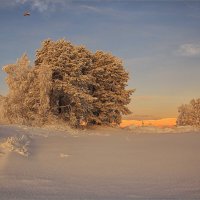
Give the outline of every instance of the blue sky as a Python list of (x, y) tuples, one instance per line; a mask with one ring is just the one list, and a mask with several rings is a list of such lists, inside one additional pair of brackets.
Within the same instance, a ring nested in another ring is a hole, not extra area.
[[(165, 0), (155, 1), (148, 0), (144, 1), (124, 0), (89, 0), (14, 0), (0, 0), (0, 66), (2, 67), (6, 64), (14, 63), (25, 51), (28, 54), (31, 60), (34, 61), (34, 55), (42, 40), (49, 38), (56, 40), (62, 38), (66, 39), (77, 45), (83, 44), (93, 51), (100, 50), (111, 52), (123, 60), (125, 68), (130, 74), (129, 88), (136, 88), (136, 91), (132, 97), (132, 101), (129, 106), (135, 115), (150, 115), (153, 117), (176, 117), (177, 113), (177, 107), (183, 103), (187, 103), (190, 99), (199, 97), (200, 81), (200, 1), (169, 1)], [(2, 71), (0, 73), (0, 93), (5, 95), (7, 91), (7, 87), (5, 81), (6, 74)], [(25, 10), (31, 11), (31, 16), (27, 17), (22, 16)]]

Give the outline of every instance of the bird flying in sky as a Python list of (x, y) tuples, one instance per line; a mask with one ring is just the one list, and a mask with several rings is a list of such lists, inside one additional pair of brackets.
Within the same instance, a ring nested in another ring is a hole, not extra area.
[(30, 16), (30, 12), (26, 11), (25, 11), (23, 15), (26, 16)]

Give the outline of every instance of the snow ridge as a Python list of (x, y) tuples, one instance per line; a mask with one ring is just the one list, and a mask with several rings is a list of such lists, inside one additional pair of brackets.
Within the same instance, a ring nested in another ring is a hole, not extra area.
[(10, 152), (15, 152), (23, 156), (28, 157), (29, 155), (29, 150), (30, 140), (28, 136), (24, 135), (18, 137), (16, 136), (8, 137), (4, 142), (0, 143), (0, 147), (1, 147), (5, 150), (9, 151)]
[(139, 127), (132, 125), (130, 126), (129, 126), (125, 128), (123, 128), (133, 133), (175, 133), (173, 134), (178, 133), (196, 133), (200, 132), (200, 129), (196, 127), (190, 126), (184, 126), (170, 127), (172, 128), (168, 127), (163, 128), (151, 126), (141, 126)]

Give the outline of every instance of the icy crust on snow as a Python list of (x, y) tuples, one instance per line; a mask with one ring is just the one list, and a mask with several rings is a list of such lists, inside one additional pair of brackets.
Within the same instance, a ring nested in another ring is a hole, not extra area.
[(29, 137), (25, 135), (21, 135), (23, 136), (15, 136), (9, 137), (6, 139), (4, 139), (4, 141), (0, 143), (0, 146), (3, 150), (11, 152), (15, 152), (23, 156), (24, 156), (28, 157), (29, 153), (29, 149), (30, 141)]
[(189, 133), (200, 132), (200, 128), (189, 126), (183, 126), (171, 127), (173, 128), (167, 127), (163, 128), (150, 126), (141, 126), (139, 127), (131, 125), (132, 126), (129, 126), (123, 129), (130, 131), (132, 133)]

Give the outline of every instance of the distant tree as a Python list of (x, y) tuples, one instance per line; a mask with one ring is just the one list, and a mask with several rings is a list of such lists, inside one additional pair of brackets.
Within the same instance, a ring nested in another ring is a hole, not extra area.
[(68, 42), (62, 39), (57, 41), (45, 40), (42, 44), (41, 48), (36, 51), (35, 65), (31, 67), (27, 56), (23, 55), (15, 64), (8, 65), (4, 67), (4, 71), (8, 73), (7, 82), (10, 90), (5, 102), (5, 115), (9, 118), (11, 122), (26, 123), (48, 123), (48, 120), (53, 118), (67, 122), (71, 127), (78, 127), (83, 123), (89, 126), (96, 124), (99, 125), (116, 125), (120, 123), (122, 114), (129, 114), (130, 112), (126, 106), (130, 101), (130, 97), (134, 90), (126, 90), (128, 78), (128, 74), (124, 69), (121, 60), (111, 54), (99, 51), (94, 54), (82, 46), (75, 46)]
[(177, 125), (185, 126), (188, 125), (193, 126), (200, 127), (200, 98), (196, 99), (192, 99), (189, 104), (187, 104), (183, 105), (178, 108), (179, 115), (177, 119)]

